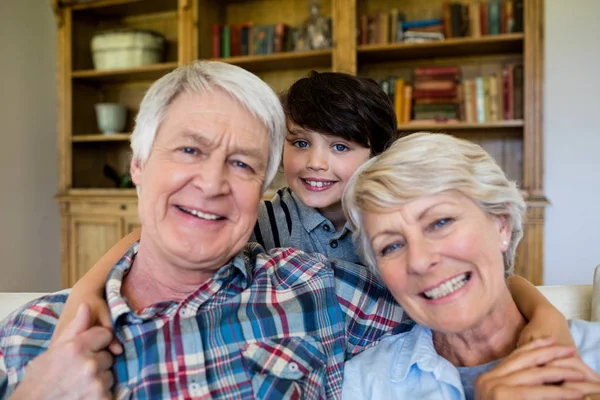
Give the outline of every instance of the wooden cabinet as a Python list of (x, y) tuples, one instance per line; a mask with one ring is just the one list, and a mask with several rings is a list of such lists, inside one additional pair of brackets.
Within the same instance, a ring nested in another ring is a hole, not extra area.
[(137, 205), (135, 199), (127, 198), (103, 198), (96, 196), (92, 198), (86, 198), (82, 196), (59, 198), (61, 209), (61, 221), (63, 225), (62, 250), (62, 256), (63, 270), (62, 283), (64, 287), (70, 287), (94, 265), (118, 240), (140, 226), (137, 214)]
[[(62, 233), (63, 286), (71, 286), (119, 237), (138, 227), (135, 211), (136, 194), (134, 189), (120, 189), (102, 172), (107, 164), (121, 175), (129, 170), (129, 137), (140, 102), (146, 90), (153, 81), (176, 67), (198, 59), (212, 58), (213, 27), (251, 22), (255, 25), (282, 23), (298, 27), (308, 16), (308, 0), (113, 0), (67, 1), (52, 0), (58, 29), (58, 130), (59, 172), (58, 198), (61, 208)], [(331, 49), (231, 57), (220, 60), (238, 65), (258, 75), (276, 91), (281, 91), (313, 69), (320, 71), (338, 71), (369, 76), (378, 79), (391, 75), (409, 78), (414, 67), (459, 65), (466, 76), (483, 74), (496, 64), (517, 63), (524, 65), (524, 119), (483, 123), (423, 124), (403, 124), (398, 128), (402, 132), (422, 130), (443, 131), (478, 142), (490, 152), (511, 178), (519, 182), (530, 208), (525, 226), (525, 235), (517, 254), (516, 271), (536, 284), (542, 284), (545, 197), (543, 175), (542, 93), (543, 87), (543, 0), (524, 0), (524, 32), (476, 37), (453, 38), (434, 43), (397, 43), (361, 45), (357, 44), (357, 27), (362, 15), (398, 8), (409, 19), (440, 18), (445, 0), (321, 0), (321, 12), (332, 19), (333, 45)], [(113, 70), (97, 70), (93, 68), (90, 41), (95, 32), (118, 28), (153, 29), (163, 35), (168, 43), (165, 57), (160, 63), (141, 67)], [(118, 102), (126, 105), (129, 112), (124, 132), (111, 135), (98, 134), (93, 105), (99, 102)], [(276, 188), (285, 183), (280, 177), (272, 187)], [(467, 5), (476, 0), (460, 0)]]

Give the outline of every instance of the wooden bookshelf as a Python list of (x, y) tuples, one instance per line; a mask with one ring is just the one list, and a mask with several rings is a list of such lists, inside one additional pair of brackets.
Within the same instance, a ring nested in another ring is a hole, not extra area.
[(90, 142), (108, 142), (129, 141), (131, 135), (128, 133), (103, 134), (96, 133), (98, 134), (76, 135), (72, 136), (71, 140), (75, 143)]
[(440, 131), (465, 130), (480, 130), (503, 129), (515, 128), (516, 129), (523, 128), (524, 124), (524, 120), (503, 120), (505, 121), (500, 121), (481, 123), (450, 122), (446, 123), (422, 123), (416, 122), (405, 124), (398, 126), (398, 131)]
[[(141, 99), (151, 83), (178, 66), (200, 59), (212, 59), (212, 25), (232, 25), (252, 22), (255, 26), (282, 23), (297, 27), (308, 17), (308, 2), (304, 0), (100, 0), (85, 2), (53, 1), (58, 33), (58, 158), (59, 178), (57, 200), (60, 206), (63, 286), (69, 287), (119, 238), (137, 226), (137, 197), (134, 189), (118, 189), (102, 172), (105, 165), (112, 166), (121, 176), (129, 169), (129, 140)], [(536, 284), (542, 284), (545, 196), (543, 175), (543, 30), (544, 0), (524, 0), (524, 32), (476, 37), (451, 38), (436, 42), (357, 45), (357, 28), (361, 15), (398, 8), (410, 20), (440, 18), (444, 0), (322, 0), (322, 13), (332, 18), (334, 47), (324, 50), (280, 53), (218, 59), (254, 72), (278, 92), (285, 89), (312, 69), (364, 75), (377, 79), (398, 75), (409, 82), (416, 67), (460, 66), (463, 80), (489, 73), (491, 65), (524, 64), (524, 119), (478, 123), (408, 123), (399, 125), (399, 132), (427, 131), (446, 132), (478, 142), (491, 153), (510, 176), (515, 176), (527, 199), (529, 207), (523, 240), (518, 250), (516, 271)], [(93, 68), (90, 44), (92, 36), (100, 30), (121, 28), (149, 29), (160, 33), (168, 40), (164, 63), (134, 68), (98, 71)], [(99, 102), (120, 102), (128, 107), (128, 121), (122, 133), (107, 135), (99, 134), (93, 105)], [(460, 0), (470, 4), (476, 0)], [(275, 193), (272, 187), (266, 196)]]
[(227, 58), (213, 59), (215, 60), (237, 65), (253, 72), (260, 72), (301, 69), (313, 69), (330, 68), (332, 60), (332, 49), (318, 50), (296, 52), (287, 52), (264, 55), (231, 57)]
[(522, 54), (524, 34), (520, 33), (514, 33), (491, 36), (456, 38), (451, 38), (435, 42), (418, 43), (371, 44), (358, 46), (358, 62), (386, 62), (417, 59), (430, 59), (444, 57), (470, 57), (503, 54)]
[(71, 76), (75, 81), (94, 82), (122, 82), (153, 81), (159, 78), (179, 66), (177, 62), (167, 62), (158, 64), (151, 65), (133, 68), (106, 70), (77, 70), (72, 72)]

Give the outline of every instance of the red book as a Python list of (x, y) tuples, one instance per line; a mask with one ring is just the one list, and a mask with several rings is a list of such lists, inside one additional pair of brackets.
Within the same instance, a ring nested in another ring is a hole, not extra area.
[(221, 27), (218, 23), (213, 25), (212, 36), (212, 58), (220, 58), (221, 54), (221, 38), (220, 40), (221, 34)]
[(454, 75), (459, 75), (460, 71), (459, 67), (424, 67), (422, 68), (415, 68), (414, 72), (416, 76), (425, 76)]
[(503, 68), (503, 85), (504, 89), (503, 94), (504, 102), (504, 120), (514, 120), (514, 103), (513, 99), (514, 83), (513, 73), (514, 67), (513, 65), (508, 65)]
[(489, 33), (488, 9), (488, 5), (486, 2), (482, 2), (481, 4), (480, 2), (480, 23), (481, 35), (488, 35)]
[(231, 57), (241, 56), (242, 53), (241, 48), (241, 25), (230, 25), (230, 44), (231, 42), (230, 53)]
[(428, 98), (436, 98), (445, 97), (447, 98), (452, 97), (456, 97), (457, 94), (455, 89), (453, 90), (441, 90), (437, 91), (423, 90), (413, 90), (413, 99)]

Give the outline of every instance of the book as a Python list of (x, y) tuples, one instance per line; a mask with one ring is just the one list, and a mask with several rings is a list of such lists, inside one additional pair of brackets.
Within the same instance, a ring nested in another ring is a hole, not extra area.
[(213, 25), (212, 34), (212, 58), (220, 58), (221, 56), (221, 27), (218, 23)]

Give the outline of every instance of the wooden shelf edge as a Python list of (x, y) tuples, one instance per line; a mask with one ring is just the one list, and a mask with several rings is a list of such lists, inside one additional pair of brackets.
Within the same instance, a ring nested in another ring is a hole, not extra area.
[[(89, 9), (106, 7), (118, 5), (122, 5), (132, 3), (132, 0), (97, 0), (92, 2), (84, 3), (68, 3), (64, 5), (69, 6), (74, 10), (82, 10)], [(139, 2), (143, 0), (133, 0), (133, 2)]]
[(242, 67), (251, 71), (256, 72), (285, 69), (308, 68), (316, 68), (331, 65), (332, 55), (332, 49), (325, 49), (321, 50), (313, 50), (297, 52), (283, 52), (270, 54), (208, 59), (211, 61), (217, 61), (224, 62)]
[(436, 130), (434, 131), (443, 130), (466, 130), (489, 129), (512, 128), (521, 128), (525, 125), (523, 120), (508, 120), (506, 121), (501, 121), (481, 123), (465, 123), (461, 122), (451, 123), (415, 123), (403, 124), (398, 126), (398, 131)]
[(93, 197), (137, 197), (137, 193), (135, 188), (128, 188), (124, 189), (118, 188), (71, 188), (64, 192), (56, 194), (54, 198), (57, 200), (67, 200), (71, 198), (78, 197), (84, 197), (88, 198)]
[(357, 49), (358, 53), (366, 53), (384, 51), (391, 51), (408, 49), (450, 47), (458, 45), (481, 44), (490, 44), (510, 42), (521, 41), (525, 38), (523, 33), (509, 33), (511, 34), (489, 35), (478, 37), (452, 38), (436, 41), (420, 43), (403, 43), (405, 42), (386, 44), (375, 44), (359, 45)]
[(70, 140), (74, 143), (97, 142), (127, 141), (129, 141), (131, 134), (129, 133), (123, 133), (107, 134), (95, 133), (97, 134), (73, 135)]
[(90, 79), (107, 77), (139, 74), (166, 71), (177, 68), (178, 64), (177, 62), (166, 62), (164, 63), (154, 64), (132, 68), (120, 69), (114, 69), (98, 70), (94, 69), (88, 70), (80, 70), (72, 71), (71, 76), (74, 79), (84, 79), (88, 78)]

